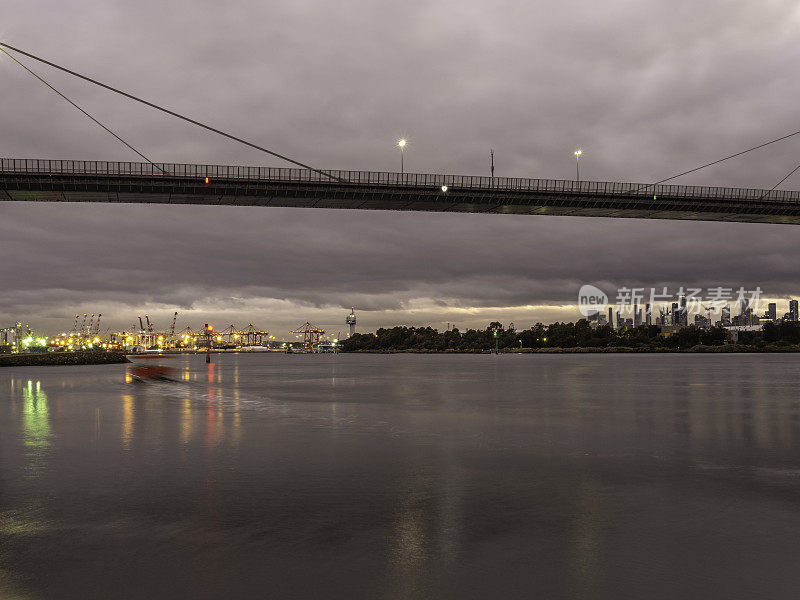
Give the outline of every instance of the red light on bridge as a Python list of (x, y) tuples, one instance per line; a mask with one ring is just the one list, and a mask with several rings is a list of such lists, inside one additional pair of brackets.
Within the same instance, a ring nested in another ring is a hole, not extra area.
[(205, 177), (205, 184), (209, 184), (210, 183), (210, 179), (209, 177)]

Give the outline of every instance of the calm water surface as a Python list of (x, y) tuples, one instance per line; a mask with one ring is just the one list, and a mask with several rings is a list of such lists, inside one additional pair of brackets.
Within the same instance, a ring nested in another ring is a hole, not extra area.
[(175, 368), (179, 383), (126, 383), (130, 365), (1, 369), (0, 374), (0, 599), (175, 598), (797, 598), (800, 592), (800, 357), (793, 355), (472, 356), (288, 355), (218, 355), (208, 367), (201, 355), (160, 361)]

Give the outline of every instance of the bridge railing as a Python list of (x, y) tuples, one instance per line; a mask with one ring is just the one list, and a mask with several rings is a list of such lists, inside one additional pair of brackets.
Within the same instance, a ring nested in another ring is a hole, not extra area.
[(739, 188), (675, 185), (655, 185), (632, 183), (516, 178), (433, 174), (334, 170), (318, 172), (307, 169), (216, 165), (59, 160), (45, 159), (13, 159), (1, 158), (0, 173), (51, 175), (91, 175), (96, 176), (193, 178), (261, 182), (273, 182), (277, 181), (390, 186), (405, 186), (413, 188), (447, 188), (491, 191), (532, 192), (597, 196), (612, 196), (629, 195), (635, 197), (716, 199), (734, 201), (800, 202), (800, 191), (770, 190)]

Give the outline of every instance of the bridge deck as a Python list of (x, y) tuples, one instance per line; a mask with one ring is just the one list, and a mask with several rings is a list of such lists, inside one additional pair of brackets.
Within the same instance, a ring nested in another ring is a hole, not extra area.
[(702, 220), (800, 224), (800, 191), (791, 191), (714, 187), (536, 179), (355, 171), (327, 171), (320, 173), (304, 169), (233, 166), (137, 163), (119, 162), (19, 159), (0, 159), (0, 198), (9, 201), (195, 204), (490, 213)]

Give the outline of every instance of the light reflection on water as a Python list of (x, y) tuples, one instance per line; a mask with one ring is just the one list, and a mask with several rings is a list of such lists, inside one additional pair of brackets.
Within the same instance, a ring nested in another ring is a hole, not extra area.
[(41, 449), (49, 447), (50, 443), (51, 428), (49, 420), (49, 411), (47, 395), (42, 388), (40, 382), (28, 380), (27, 385), (22, 388), (23, 404), (23, 425), (25, 437), (25, 442), (27, 446)]
[(132, 447), (135, 412), (134, 414), (134, 398), (132, 394), (126, 393), (122, 393), (122, 417), (121, 440), (121, 445), (124, 450), (130, 450)]
[(4, 576), (18, 595), (46, 598), (119, 597), (118, 589), (136, 590), (130, 597), (483, 597), (611, 598), (630, 597), (779, 598), (800, 586), (793, 562), (800, 537), (800, 407), (796, 393), (800, 377), (792, 356), (395, 356), (223, 355), (207, 366), (202, 355), (161, 361), (177, 380), (136, 383), (129, 366), (0, 370), (0, 538), (0, 595)]

